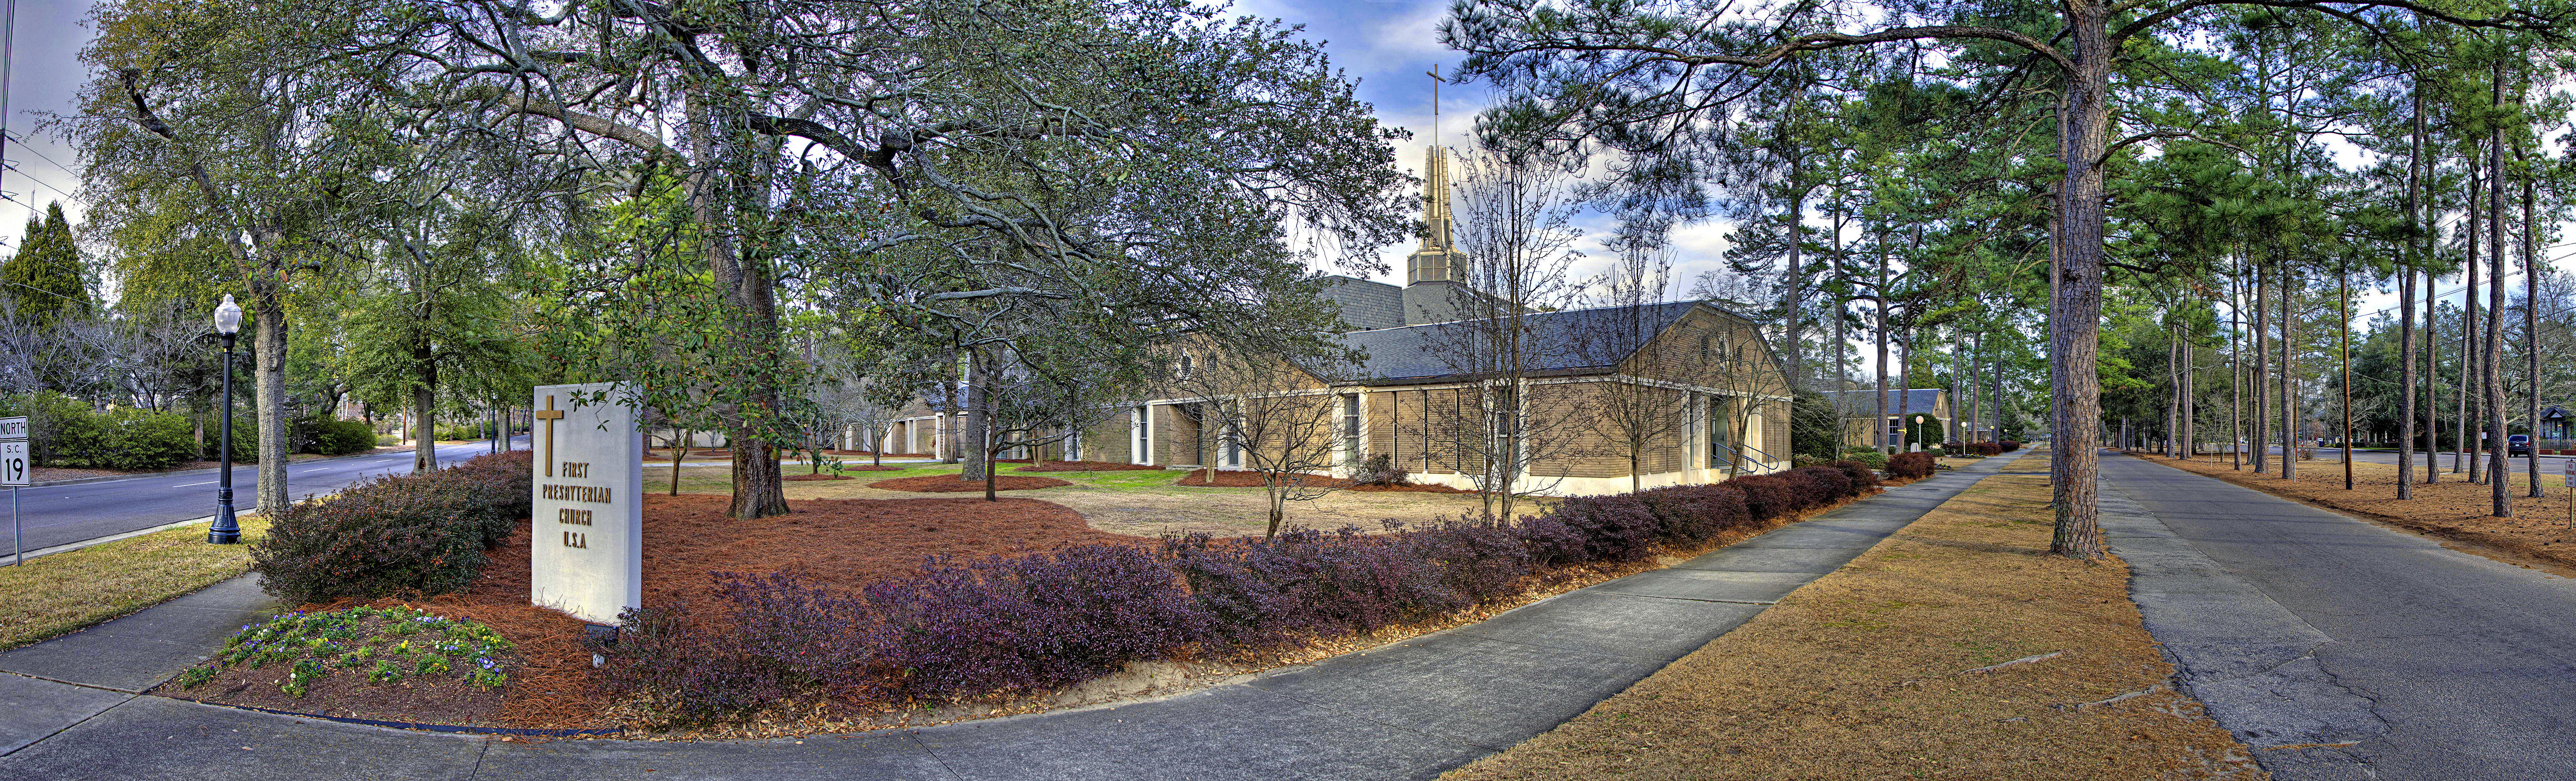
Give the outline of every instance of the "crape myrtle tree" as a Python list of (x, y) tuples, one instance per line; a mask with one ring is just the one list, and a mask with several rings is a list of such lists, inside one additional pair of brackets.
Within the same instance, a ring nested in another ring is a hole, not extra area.
[[(1634, 356), (1658, 335), (1667, 321), (1651, 307), (1667, 302), (1670, 278), (1670, 254), (1657, 237), (1624, 238), (1616, 243), (1614, 261), (1591, 282), (1587, 294), (1594, 306), (1612, 310), (1602, 316), (1590, 318), (1571, 337), (1582, 364), (1598, 366), (1618, 366)], [(1604, 456), (1624, 461), (1631, 478), (1631, 492), (1642, 490), (1642, 476), (1652, 458), (1676, 449), (1676, 435), (1688, 429), (1691, 397), (1689, 390), (1623, 376), (1612, 381), (1586, 384), (1582, 404), (1590, 413), (1577, 419)]]
[(1458, 323), (1434, 331), (1422, 348), (1461, 382), (1452, 404), (1431, 404), (1427, 444), (1471, 481), (1489, 517), (1510, 518), (1518, 498), (1552, 489), (1559, 481), (1531, 475), (1529, 466), (1576, 453), (1583, 424), (1577, 400), (1558, 389), (1540, 390), (1539, 375), (1573, 357), (1566, 329), (1544, 313), (1570, 307), (1582, 291), (1568, 272), (1584, 255), (1575, 247), (1583, 232), (1572, 223), (1578, 204), (1571, 171), (1560, 158), (1490, 136), (1461, 158), (1456, 192), (1456, 243), (1461, 255), (1448, 298)]
[[(1063, 3), (942, 0), (870, 4), (797, 1), (720, 5), (576, 1), (546, 8), (496, 0), (386, 0), (336, 14), (368, 20), (356, 52), (392, 71), (374, 84), (461, 113), (594, 181), (623, 184), (665, 172), (679, 181), (680, 217), (697, 246), (723, 329), (689, 361), (720, 364), (703, 396), (645, 399), (647, 405), (698, 405), (724, 422), (735, 451), (733, 515), (748, 518), (785, 512), (773, 444), (793, 437), (797, 363), (783, 353), (781, 309), (830, 298), (839, 310), (902, 309), (925, 319), (973, 318), (962, 303), (1030, 297), (1126, 315), (1115, 338), (1157, 338), (1237, 311), (1217, 283), (1238, 266), (1293, 263), (1278, 226), (1367, 248), (1394, 242), (1403, 225), (1390, 143), (1401, 132), (1379, 128), (1317, 48), (1274, 23), (1162, 2)], [(606, 344), (558, 359), (587, 361), (601, 377), (651, 376), (670, 353)], [(614, 284), (622, 274), (608, 243), (594, 243), (584, 285)], [(604, 305), (577, 310), (592, 324), (635, 316)]]
[[(1343, 445), (1350, 432), (1343, 397), (1331, 391), (1334, 384), (1359, 378), (1358, 355), (1332, 341), (1309, 337), (1325, 331), (1286, 332), (1265, 327), (1217, 327), (1201, 331), (1162, 355), (1171, 371), (1163, 380), (1170, 396), (1196, 407), (1202, 442), (1209, 446), (1199, 455), (1212, 484), (1217, 467), (1253, 472), (1261, 477), (1267, 509), (1266, 540), (1284, 530), (1288, 503), (1316, 500), (1345, 485), (1324, 475), (1355, 466)], [(1329, 318), (1331, 314), (1305, 309), (1312, 304), (1283, 300), (1288, 309)]]
[[(1668, 181), (1697, 167), (1725, 135), (1705, 130), (1764, 107), (1738, 100), (1765, 82), (1796, 70), (1784, 65), (1812, 52), (1891, 44), (1939, 46), (1999, 60), (1992, 76), (2052, 85), (2057, 102), (2052, 297), (2048, 314), (2053, 438), (2068, 445), (2053, 450), (2052, 481), (2058, 518), (2052, 551), (2075, 558), (2099, 559), (2104, 551), (2096, 516), (2098, 453), (2086, 443), (2099, 441), (2097, 355), (2106, 248), (2107, 164), (2124, 147), (2188, 134), (2182, 129), (2138, 125), (2111, 86), (2132, 52), (2160, 49), (2165, 36), (2188, 36), (2205, 17), (2241, 5), (2313, 9), (2365, 27), (2401, 13), (2464, 27), (2554, 31), (2567, 12), (2555, 0), (2504, 9), (2402, 0), (2237, 2), (2230, 0), (2070, 0), (2062, 4), (2002, 6), (1932, 0), (1871, 9), (1829, 4), (1770, 4), (1748, 8), (1727, 2), (1588, 0), (1565, 5), (1522, 0), (1466, 0), (1442, 26), (1443, 41), (1469, 54), (1460, 76), (1490, 79), (1521, 97), (1500, 112), (1518, 132), (1598, 145), (1638, 160), (1630, 167)], [(2149, 71), (2123, 83), (2165, 77)]]

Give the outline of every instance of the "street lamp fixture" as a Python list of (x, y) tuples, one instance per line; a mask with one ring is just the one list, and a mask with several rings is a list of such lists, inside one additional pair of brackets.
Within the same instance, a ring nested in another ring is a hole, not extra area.
[(214, 312), (214, 325), (223, 342), (222, 405), (219, 451), (219, 477), (217, 493), (217, 510), (208, 535), (209, 544), (238, 544), (241, 532), (235, 514), (232, 483), (232, 423), (233, 419), (232, 378), (235, 344), (242, 317), (242, 310), (228, 293)]

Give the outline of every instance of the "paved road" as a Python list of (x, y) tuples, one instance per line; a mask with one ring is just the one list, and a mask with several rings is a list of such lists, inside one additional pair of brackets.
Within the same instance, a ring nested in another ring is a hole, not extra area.
[[(2394, 464), (2398, 454), (2393, 450), (2357, 450), (2353, 454), (2356, 463)], [(2556, 474), (2564, 469), (2564, 462), (2576, 458), (2576, 456), (2564, 456), (2542, 455), (2541, 460), (2543, 473)], [(2315, 459), (2302, 464), (2325, 463), (2340, 463), (2341, 452), (2340, 448), (2314, 448)], [(2453, 468), (2455, 452), (2446, 451), (2437, 454), (2438, 464), (2448, 473)], [(2524, 463), (2526, 457), (2517, 456), (2512, 459), (2513, 467), (2519, 471), (2527, 468)], [(2420, 469), (2424, 457), (2420, 451), (2411, 456)], [(2281, 451), (2277, 445), (2267, 450), (2276, 456)], [(2220, 457), (2224, 458), (2224, 451), (2219, 451)]]
[[(208, 516), (214, 513), (217, 473), (211, 470), (186, 474), (140, 476), (127, 479), (63, 486), (22, 489), (20, 497), (25, 550), (33, 550)], [(410, 472), (414, 453), (400, 453), (293, 463), (288, 466), (288, 495), (293, 497), (330, 492), (360, 480), (384, 474)], [(236, 508), (247, 511), (256, 505), (257, 466), (237, 465), (234, 476)], [(442, 465), (489, 452), (486, 442), (440, 446), (438, 452)], [(7, 544), (5, 518), (0, 518), (0, 545)], [(517, 442), (525, 447), (524, 435)]]
[(2576, 779), (2576, 743), (2564, 739), (2576, 714), (2576, 581), (2453, 551), (2428, 540), (2146, 461), (2115, 456), (2103, 460), (2104, 527), (2115, 549), (2132, 565), (2132, 590), (2154, 635), (2183, 668), (2178, 675), (2279, 779)]

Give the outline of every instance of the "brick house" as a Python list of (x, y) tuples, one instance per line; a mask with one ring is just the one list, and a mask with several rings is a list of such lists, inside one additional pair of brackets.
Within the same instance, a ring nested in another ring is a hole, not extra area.
[(1905, 416), (1928, 415), (1937, 420), (1946, 441), (1957, 441), (1960, 434), (1956, 413), (1947, 390), (1935, 389), (1889, 390), (1883, 401), (1876, 401), (1877, 391), (1873, 388), (1847, 391), (1823, 391), (1823, 395), (1833, 404), (1842, 423), (1844, 446), (1849, 447), (1878, 447), (1902, 442)]

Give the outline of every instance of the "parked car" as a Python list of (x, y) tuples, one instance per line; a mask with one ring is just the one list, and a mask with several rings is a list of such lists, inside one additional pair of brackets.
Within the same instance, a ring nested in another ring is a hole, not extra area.
[(2529, 435), (2516, 434), (2508, 437), (2509, 456), (2529, 456), (2532, 452), (2532, 441)]

